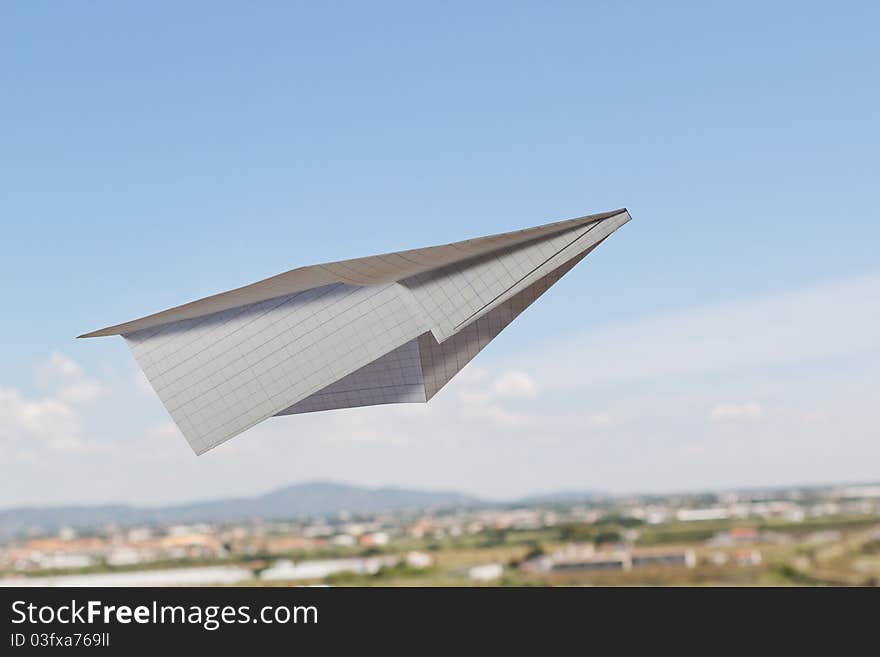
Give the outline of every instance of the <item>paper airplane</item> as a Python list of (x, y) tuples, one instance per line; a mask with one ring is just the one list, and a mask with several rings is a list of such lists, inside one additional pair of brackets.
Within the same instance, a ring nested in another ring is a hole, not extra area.
[(516, 317), (585, 256), (632, 217), (623, 209), (516, 231), (437, 246), (297, 268), (264, 280), (79, 337), (122, 335), (155, 391), (196, 454), (204, 453), (270, 417), (370, 405), (428, 401)]

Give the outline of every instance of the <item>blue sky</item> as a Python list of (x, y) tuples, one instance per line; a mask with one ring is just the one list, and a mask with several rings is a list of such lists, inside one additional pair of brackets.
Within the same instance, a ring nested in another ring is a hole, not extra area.
[[(880, 477), (877, 424), (870, 399), (852, 408), (857, 392), (878, 383), (873, 329), (880, 331), (877, 195), (880, 91), (876, 3), (163, 3), (137, 4), (21, 2), (0, 7), (0, 216), (3, 222), (0, 277), (7, 313), (0, 332), (0, 459), (17, 474), (0, 485), (0, 504), (65, 499), (146, 501), (245, 492), (317, 476), (370, 483), (456, 487), (495, 496), (559, 487), (643, 489)], [(581, 429), (561, 428), (543, 443), (516, 437), (528, 423), (497, 415), (490, 431), (468, 415), (459, 421), (482, 438), (444, 448), (444, 435), (410, 450), (405, 436), (382, 442), (385, 434), (420, 430), (418, 411), (353, 412), (341, 420), (282, 420), (237, 440), (255, 447), (196, 459), (173, 431), (159, 402), (141, 389), (122, 340), (73, 341), (73, 336), (306, 264), (451, 241), (626, 206), (635, 218), (488, 349), (478, 368), (439, 403), (463, 409), (462, 396), (494, 409), (493, 401), (530, 399), (547, 425), (566, 416), (589, 380), (590, 391), (615, 390), (575, 425), (596, 430), (578, 444)], [(607, 336), (620, 335), (716, 368), (644, 369), (627, 358), (628, 380), (582, 363), (584, 380), (550, 396), (538, 363), (525, 367), (518, 356), (558, 344), (628, 350)], [(826, 419), (801, 452), (791, 438), (804, 430), (779, 419), (796, 408)], [(810, 330), (767, 331), (767, 309), (789, 307)], [(758, 345), (764, 332), (779, 342), (741, 368), (733, 367), (745, 333)], [(692, 336), (690, 346), (720, 332), (712, 353), (671, 345), (665, 321)], [(506, 441), (504, 468), (486, 473), (495, 440)], [(672, 394), (671, 411), (627, 423)], [(846, 443), (831, 465), (820, 439)], [(133, 454), (167, 452), (167, 462), (143, 464)], [(418, 450), (444, 465), (425, 477)], [(291, 467), (271, 470), (281, 440)], [(759, 434), (763, 451), (734, 445)], [(158, 493), (154, 483), (170, 471), (174, 482)], [(712, 462), (681, 462), (683, 452)], [(825, 340), (848, 348), (825, 352)], [(651, 460), (632, 459), (645, 448)]]

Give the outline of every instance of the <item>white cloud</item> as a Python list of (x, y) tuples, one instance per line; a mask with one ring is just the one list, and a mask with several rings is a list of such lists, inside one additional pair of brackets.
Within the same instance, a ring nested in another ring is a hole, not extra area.
[(50, 394), (32, 399), (18, 389), (12, 387), (0, 388), (0, 440), (9, 447), (4, 451), (7, 459), (11, 455), (18, 461), (34, 460), (23, 456), (38, 454), (42, 450), (70, 452), (97, 449), (97, 444), (84, 436), (84, 420), (78, 405), (96, 399), (105, 393), (105, 386), (95, 379), (88, 376), (78, 363), (61, 352), (55, 351), (34, 367), (35, 380), (44, 388), (49, 389)]
[(609, 427), (617, 424), (617, 418), (606, 412), (599, 412), (591, 414), (587, 417), (587, 421), (591, 426), (598, 427)]
[(764, 415), (765, 410), (758, 402), (746, 402), (744, 403), (723, 403), (715, 405), (710, 412), (710, 418), (717, 421), (744, 419), (748, 419), (752, 420), (760, 418)]
[(36, 366), (35, 373), (37, 381), (45, 388), (54, 391), (53, 396), (63, 401), (76, 404), (92, 401), (102, 396), (105, 392), (104, 386), (94, 378), (87, 376), (83, 368), (75, 361), (66, 355), (58, 351), (53, 351), (47, 359)]
[(517, 358), (518, 366), (528, 371), (543, 391), (566, 389), (590, 389), (668, 381), (712, 375), (734, 376), (742, 373), (801, 364), (832, 362), (880, 353), (880, 272), (811, 288), (722, 303), (645, 319), (581, 334), (575, 339)]
[[(450, 407), (442, 419), (446, 421), (452, 420), (484, 423), (494, 430), (509, 431), (519, 431), (532, 428), (535, 423), (535, 416), (517, 408), (511, 408), (509, 404), (536, 397), (538, 390), (537, 386), (530, 376), (519, 370), (507, 370), (496, 376), (492, 376), (486, 369), (469, 365), (464, 368), (460, 374), (449, 383), (448, 387), (455, 391), (459, 404)], [(438, 405), (439, 400), (431, 400), (431, 404)]]
[(84, 379), (63, 387), (57, 393), (58, 398), (65, 401), (76, 404), (91, 401), (98, 398), (103, 395), (105, 391), (103, 386), (97, 381), (92, 379)]
[(65, 377), (78, 378), (83, 376), (83, 371), (80, 365), (64, 354), (58, 351), (53, 351), (48, 358), (38, 369), (43, 371), (47, 375), (51, 377)]
[(171, 441), (184, 440), (183, 436), (176, 425), (173, 422), (167, 421), (151, 425), (145, 430), (144, 435), (147, 441), (154, 442), (166, 442)]
[(503, 374), (496, 380), (492, 386), (492, 391), (496, 397), (508, 399), (535, 398), (538, 393), (538, 388), (534, 380), (526, 373), (519, 371), (510, 371)]
[(9, 443), (33, 446), (33, 439), (37, 440), (41, 446), (64, 450), (77, 449), (83, 446), (81, 417), (70, 405), (57, 399), (49, 398), (34, 400), (26, 399), (18, 390), (5, 388), (0, 390), (0, 438)]
[(521, 431), (534, 427), (536, 421), (535, 417), (519, 411), (511, 409), (496, 403), (488, 403), (472, 407), (465, 412), (466, 417), (482, 420), (495, 429), (506, 431)]

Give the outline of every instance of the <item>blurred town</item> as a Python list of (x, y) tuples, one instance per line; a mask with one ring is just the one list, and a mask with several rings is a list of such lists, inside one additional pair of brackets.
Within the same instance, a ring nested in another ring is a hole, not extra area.
[(875, 586), (880, 584), (880, 484), (656, 496), (600, 497), (582, 500), (547, 500), (524, 505), (490, 505), (460, 508), (415, 509), (356, 514), (342, 511), (328, 516), (286, 520), (171, 524), (108, 525), (46, 532), (31, 530), (6, 538), (0, 548), (0, 584), (49, 586), (128, 585), (496, 585), (838, 585)]

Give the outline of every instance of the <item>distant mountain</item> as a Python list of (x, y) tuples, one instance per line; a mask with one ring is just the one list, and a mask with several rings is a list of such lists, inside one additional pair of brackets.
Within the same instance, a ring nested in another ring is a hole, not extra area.
[(601, 499), (606, 499), (609, 497), (607, 493), (596, 491), (584, 491), (565, 490), (561, 491), (532, 495), (515, 500), (515, 504), (524, 506), (561, 505), (568, 505), (586, 502), (595, 502)]
[(61, 527), (98, 528), (109, 524), (128, 525), (147, 523), (180, 523), (204, 521), (223, 522), (260, 518), (274, 520), (327, 516), (347, 511), (355, 514), (388, 511), (452, 508), (485, 505), (485, 500), (454, 492), (412, 490), (400, 488), (370, 488), (326, 482), (314, 482), (289, 486), (255, 497), (232, 498), (189, 504), (158, 507), (140, 507), (125, 505), (70, 506), (46, 507), (24, 507), (0, 510), (0, 538), (6, 538), (30, 531), (52, 531)]

